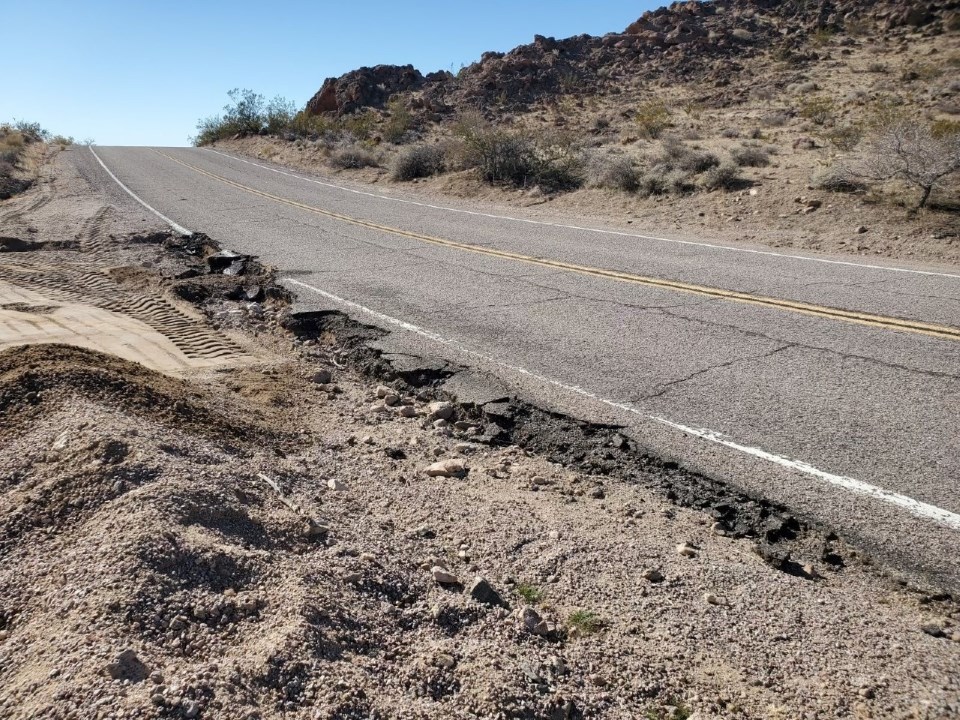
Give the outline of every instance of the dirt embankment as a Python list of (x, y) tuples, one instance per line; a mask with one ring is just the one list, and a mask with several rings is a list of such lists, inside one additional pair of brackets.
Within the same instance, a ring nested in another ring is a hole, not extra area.
[[(483, 409), (449, 403), (437, 373), (396, 373), (365, 345), (375, 332), (334, 313), (292, 316), (285, 292), (253, 261), (212, 256), (212, 243), (180, 241), (143, 225), (138, 209), (110, 208), (61, 157), (48, 201), (10, 225), (12, 237), (33, 226), (32, 245), (0, 252), (0, 290), (35, 293), (6, 313), (54, 313), (64, 304), (98, 306), (112, 286), (169, 308), (233, 348), (228, 356), (191, 366), (182, 324), (148, 323), (135, 301), (108, 311), (132, 318), (128, 330), (188, 359), (161, 372), (93, 349), (49, 344), (9, 347), (0, 354), (0, 716), (12, 718), (319, 718), (954, 717), (960, 707), (960, 614), (954, 601), (886, 579), (839, 539), (751, 499), (729, 495), (673, 465), (644, 456), (613, 428), (594, 428), (506, 402)], [(39, 266), (74, 271), (70, 297), (25, 279)]]

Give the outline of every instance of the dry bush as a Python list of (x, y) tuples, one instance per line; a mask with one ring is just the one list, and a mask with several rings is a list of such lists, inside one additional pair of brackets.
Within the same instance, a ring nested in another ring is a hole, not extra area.
[(632, 160), (626, 156), (597, 155), (592, 156), (587, 165), (587, 184), (591, 187), (612, 189), (627, 192), (635, 192), (639, 186), (639, 173)]
[(791, 114), (787, 111), (775, 111), (764, 115), (761, 119), (761, 123), (769, 127), (781, 127), (786, 125), (791, 119)]
[(799, 108), (800, 115), (817, 125), (823, 125), (829, 122), (834, 116), (836, 109), (834, 101), (830, 97), (820, 96), (807, 98), (802, 101)]
[(661, 145), (660, 153), (654, 157), (653, 164), (662, 167), (667, 171), (680, 170), (690, 173), (701, 173), (720, 164), (720, 159), (713, 153), (695, 148), (688, 147), (674, 137), (664, 139)]
[(734, 164), (741, 167), (767, 167), (770, 163), (768, 151), (760, 147), (746, 145), (742, 145), (729, 151)]
[(830, 192), (849, 193), (866, 191), (867, 187), (849, 168), (842, 164), (838, 164), (818, 171), (811, 177), (811, 184), (814, 188)]
[(882, 183), (896, 180), (917, 188), (921, 194), (916, 209), (925, 208), (933, 191), (946, 186), (954, 176), (960, 173), (960, 133), (950, 132), (935, 134), (931, 125), (906, 117), (902, 117), (887, 122), (877, 127), (853, 165), (854, 172), (867, 181)]
[(648, 139), (654, 140), (659, 138), (665, 130), (672, 125), (670, 111), (664, 103), (659, 101), (650, 101), (638, 107), (634, 119), (641, 135)]
[(406, 149), (397, 156), (392, 166), (391, 175), (395, 180), (406, 181), (430, 176), (444, 172), (444, 157), (442, 149), (434, 145), (417, 145)]
[(374, 167), (378, 165), (377, 161), (370, 152), (358, 146), (350, 146), (335, 151), (328, 157), (328, 163), (333, 167), (339, 169), (358, 169), (366, 167)]
[(393, 100), (388, 104), (389, 116), (384, 125), (382, 131), (384, 140), (396, 144), (398, 144), (404, 141), (409, 131), (413, 129), (415, 122), (415, 118), (408, 108), (398, 100)]
[(735, 164), (729, 163), (724, 163), (707, 171), (702, 177), (700, 182), (703, 188), (709, 191), (722, 189), (727, 190), (735, 189), (742, 181), (739, 168)]
[(855, 149), (862, 139), (864, 134), (864, 130), (863, 126), (857, 123), (850, 123), (842, 125), (838, 125), (823, 132), (819, 135), (837, 149), (846, 152)]
[(720, 133), (722, 137), (729, 139), (736, 139), (740, 137), (740, 129), (733, 127), (728, 127), (723, 129)]

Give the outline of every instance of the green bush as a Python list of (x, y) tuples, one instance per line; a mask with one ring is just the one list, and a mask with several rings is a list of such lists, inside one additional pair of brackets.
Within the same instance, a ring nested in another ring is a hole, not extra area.
[(454, 127), (454, 132), (461, 142), (461, 162), (466, 167), (476, 168), (485, 181), (492, 184), (503, 184), (521, 187), (537, 185), (547, 192), (572, 189), (583, 184), (583, 166), (579, 151), (569, 138), (553, 137), (537, 141), (524, 133), (495, 128), (486, 123), (478, 114), (462, 115)]
[(406, 149), (397, 156), (392, 167), (392, 177), (397, 180), (406, 181), (430, 176), (444, 172), (444, 157), (443, 152), (438, 146), (424, 145), (417, 145)]
[(383, 138), (388, 142), (399, 144), (404, 140), (407, 134), (414, 126), (414, 117), (410, 110), (398, 100), (394, 100), (388, 104), (389, 116), (383, 127)]
[(293, 103), (278, 96), (267, 102), (263, 96), (248, 89), (241, 90), (236, 88), (227, 93), (231, 102), (224, 106), (223, 114), (200, 119), (196, 125), (197, 135), (191, 139), (194, 145), (201, 146), (238, 135), (258, 134), (262, 132), (277, 133), (287, 129), (295, 118), (295, 108)]

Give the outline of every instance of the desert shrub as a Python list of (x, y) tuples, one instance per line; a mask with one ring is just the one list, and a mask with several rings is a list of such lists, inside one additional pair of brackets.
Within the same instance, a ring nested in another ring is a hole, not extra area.
[(587, 168), (588, 184), (593, 187), (613, 189), (628, 192), (633, 192), (637, 190), (639, 185), (639, 177), (637, 169), (629, 157), (623, 156), (595, 155), (589, 162)]
[(548, 191), (566, 190), (581, 186), (583, 179), (583, 164), (579, 149), (568, 136), (550, 136), (537, 141), (524, 133), (492, 127), (476, 114), (462, 115), (452, 129), (461, 142), (460, 161), (464, 167), (477, 168), (484, 180), (492, 184), (506, 184), (520, 187), (536, 184)]
[(309, 114), (305, 111), (300, 111), (294, 115), (287, 130), (299, 136), (317, 138), (328, 136), (333, 134), (336, 130), (336, 126), (334, 122), (326, 116)]
[(265, 107), (262, 120), (262, 128), (271, 134), (278, 134), (289, 129), (294, 118), (297, 114), (296, 108), (293, 102), (279, 96), (275, 96)]
[(865, 184), (860, 180), (846, 167), (842, 165), (834, 165), (817, 171), (811, 178), (811, 185), (816, 189), (832, 192), (845, 193), (861, 192), (867, 189)]
[(257, 134), (261, 132), (279, 132), (287, 128), (294, 118), (294, 105), (278, 96), (267, 103), (264, 96), (248, 89), (241, 90), (236, 88), (227, 93), (231, 102), (224, 106), (223, 114), (200, 119), (196, 125), (197, 135), (191, 139), (194, 145), (200, 146), (237, 135)]
[(662, 141), (660, 152), (653, 160), (654, 164), (660, 166), (667, 172), (677, 169), (690, 173), (700, 173), (720, 164), (719, 158), (713, 153), (684, 145), (675, 138), (670, 137)]
[(680, 169), (676, 169), (667, 173), (663, 179), (667, 191), (676, 194), (684, 194), (696, 190), (696, 184), (691, 173)]
[(431, 176), (443, 172), (444, 168), (444, 156), (441, 148), (431, 145), (416, 145), (408, 148), (400, 153), (396, 158), (393, 164), (391, 174), (394, 179), (404, 181)]
[(916, 208), (920, 209), (926, 206), (933, 191), (947, 185), (953, 177), (960, 173), (960, 133), (954, 132), (935, 133), (932, 125), (905, 116), (891, 119), (884, 123), (875, 125), (874, 131), (853, 166), (854, 173), (867, 181), (883, 183), (896, 180), (916, 188), (921, 193)]
[(406, 106), (398, 100), (393, 100), (388, 104), (389, 116), (383, 127), (383, 136), (384, 140), (396, 144), (402, 143), (406, 135), (414, 126), (414, 116)]
[(888, 70), (886, 64), (876, 61), (874, 61), (869, 63), (866, 67), (866, 71), (869, 73), (881, 74), (885, 74)]
[(711, 191), (720, 189), (727, 190), (734, 189), (741, 181), (739, 168), (734, 163), (723, 163), (707, 171), (701, 178), (701, 183), (704, 189)]
[(785, 111), (775, 111), (764, 115), (761, 119), (761, 123), (769, 127), (781, 127), (787, 124), (791, 118), (790, 112)]
[(846, 152), (854, 149), (861, 141), (864, 133), (863, 126), (855, 123), (849, 123), (842, 125), (838, 125), (821, 133), (822, 137), (837, 149)]
[(53, 145), (58, 145), (62, 147), (72, 146), (75, 142), (73, 136), (54, 135), (49, 141)]
[(835, 110), (835, 104), (831, 98), (823, 96), (804, 98), (799, 107), (800, 115), (817, 125), (824, 125), (833, 118)]
[(744, 167), (767, 167), (770, 163), (768, 151), (760, 147), (746, 145), (742, 145), (730, 150), (731, 159), (737, 166)]
[(655, 101), (650, 101), (638, 107), (634, 118), (641, 135), (648, 139), (658, 139), (666, 129), (671, 126), (671, 115), (669, 110), (663, 102)]
[(934, 137), (939, 139), (948, 137), (952, 135), (960, 135), (960, 121), (947, 119), (940, 119), (933, 122), (930, 127), (931, 132)]
[(729, 127), (723, 129), (720, 133), (722, 137), (730, 139), (736, 139), (740, 137), (740, 129), (733, 127)]
[(358, 112), (341, 118), (340, 123), (343, 130), (351, 135), (355, 140), (362, 141), (369, 140), (375, 129), (377, 124), (378, 118), (377, 114), (372, 110), (368, 110), (363, 112)]
[(336, 150), (332, 153), (328, 159), (328, 163), (333, 167), (339, 169), (357, 169), (367, 167), (373, 167), (377, 166), (376, 160), (370, 152), (358, 146), (354, 145)]
[(669, 189), (665, 174), (654, 168), (646, 171), (639, 176), (637, 190), (638, 194), (645, 196), (662, 195), (667, 193)]

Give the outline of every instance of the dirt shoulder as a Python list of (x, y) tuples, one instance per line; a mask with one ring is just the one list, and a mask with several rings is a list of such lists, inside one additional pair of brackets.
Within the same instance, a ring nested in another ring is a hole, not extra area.
[[(639, 458), (616, 432), (578, 428), (593, 469), (550, 462), (520, 421), (535, 408), (466, 408), (445, 395), (440, 377), (395, 372), (364, 343), (377, 333), (334, 313), (298, 316), (268, 270), (247, 259), (210, 259), (217, 243), (174, 238), (130, 207), (113, 205), (74, 170), (67, 152), (58, 157), (42, 204), (39, 187), (0, 209), (8, 216), (3, 234), (36, 243), (0, 251), (0, 291), (25, 294), (1, 312), (48, 315), (68, 304), (102, 310), (109, 297), (127, 299), (106, 311), (124, 317), (128, 344), (158, 333), (182, 364), (149, 367), (94, 348), (63, 344), (8, 345), (0, 355), (0, 712), (4, 717), (317, 718), (954, 717), (960, 708), (960, 614), (954, 602), (887, 579), (839, 539), (768, 507), (733, 517), (668, 501), (648, 480), (684, 471), (647, 458), (632, 482), (614, 469)], [(145, 305), (176, 313), (175, 322), (156, 321)], [(42, 267), (71, 283), (44, 283)], [(208, 342), (221, 343), (229, 352), (204, 354)]]

